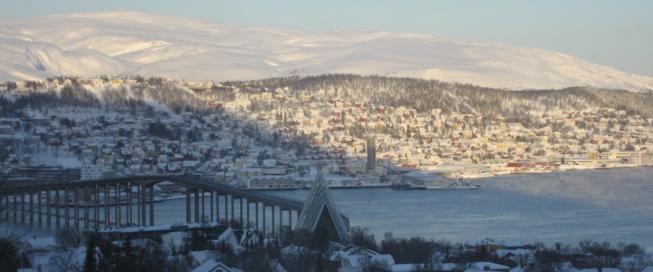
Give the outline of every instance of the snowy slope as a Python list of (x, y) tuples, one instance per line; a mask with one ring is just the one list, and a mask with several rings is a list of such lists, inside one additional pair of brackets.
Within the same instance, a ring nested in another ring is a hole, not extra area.
[(107, 56), (97, 51), (88, 49), (64, 50), (57, 46), (50, 43), (32, 40), (4, 37), (0, 37), (0, 79), (29, 79), (27, 80), (40, 79), (52, 75), (71, 74), (78, 75), (117, 74), (132, 71), (138, 66), (131, 63)]
[(594, 64), (563, 54), (538, 49), (514, 47), (501, 44), (465, 42), (415, 34), (359, 31), (337, 31), (314, 33), (283, 29), (237, 26), (136, 12), (107, 12), (99, 13), (59, 15), (22, 20), (0, 21), (0, 80), (32, 79), (64, 74), (88, 76), (100, 74), (116, 75), (136, 73), (148, 76), (161, 76), (191, 80), (225, 80), (254, 79), (278, 76), (336, 73), (370, 74), (422, 78), (469, 83), (490, 87), (517, 89), (536, 88), (558, 88), (572, 86), (589, 86), (626, 89), (636, 91), (653, 90), (653, 78), (628, 74), (608, 67)]

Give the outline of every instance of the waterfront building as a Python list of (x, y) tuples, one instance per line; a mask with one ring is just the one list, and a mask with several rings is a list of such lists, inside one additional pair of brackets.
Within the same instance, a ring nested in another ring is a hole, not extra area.
[(102, 166), (96, 165), (86, 164), (88, 165), (83, 165), (80, 169), (80, 180), (84, 181), (91, 180), (99, 180), (103, 178), (103, 170)]
[(80, 168), (65, 168), (60, 166), (56, 167), (32, 166), (26, 166), (13, 169), (9, 174), (6, 180), (25, 180), (48, 181), (67, 181), (80, 180)]

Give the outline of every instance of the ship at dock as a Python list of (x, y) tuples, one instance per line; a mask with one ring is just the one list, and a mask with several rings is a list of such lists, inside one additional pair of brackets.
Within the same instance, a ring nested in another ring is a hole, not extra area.
[(400, 190), (467, 190), (480, 188), (480, 186), (462, 178), (462, 176), (453, 178), (448, 177), (438, 172), (411, 171), (402, 175), (401, 181), (395, 182), (392, 186), (393, 189)]

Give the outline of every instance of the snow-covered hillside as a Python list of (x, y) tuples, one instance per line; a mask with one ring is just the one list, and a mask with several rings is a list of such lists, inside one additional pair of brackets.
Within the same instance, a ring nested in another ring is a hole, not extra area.
[(594, 64), (563, 54), (538, 49), (515, 47), (501, 44), (465, 42), (417, 34), (357, 31), (336, 31), (315, 33), (271, 28), (235, 26), (175, 17), (169, 17), (145, 13), (115, 12), (61, 15), (20, 20), (0, 21), (0, 80), (34, 79), (63, 74), (89, 76), (100, 74), (115, 75), (138, 73), (147, 76), (160, 76), (193, 80), (239, 80), (294, 75), (306, 75), (330, 73), (347, 73), (413, 77), (470, 83), (490, 87), (517, 89), (538, 88), (558, 88), (572, 86), (590, 86), (638, 91), (653, 90), (653, 78), (628, 74), (608, 67)]

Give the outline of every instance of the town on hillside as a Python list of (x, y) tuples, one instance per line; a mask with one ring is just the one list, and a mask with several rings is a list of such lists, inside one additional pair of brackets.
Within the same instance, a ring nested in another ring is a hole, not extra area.
[(653, 165), (653, 118), (610, 107), (566, 107), (516, 113), (529, 116), (528, 121), (510, 116), (463, 112), (434, 108), (429, 110), (390, 103), (373, 103), (348, 90), (329, 87), (308, 91), (295, 87), (266, 87), (245, 82), (194, 82), (135, 76), (114, 78), (104, 77), (94, 78), (59, 77), (41, 81), (0, 82), (0, 108), (3, 114), (0, 120), (0, 159), (2, 180), (17, 181), (29, 179), (50, 180), (90, 180), (124, 176), (160, 174), (194, 175), (248, 189), (276, 189), (305, 188), (315, 175), (314, 162), (321, 161), (328, 185), (333, 187), (396, 186), (416, 189), (468, 189), (478, 187), (469, 179), (515, 173), (535, 173), (572, 170)]

